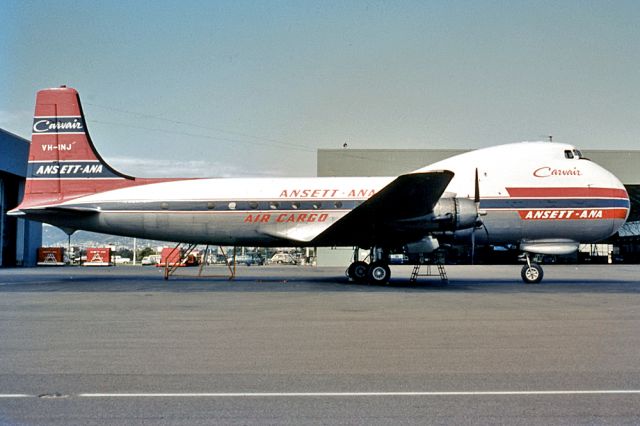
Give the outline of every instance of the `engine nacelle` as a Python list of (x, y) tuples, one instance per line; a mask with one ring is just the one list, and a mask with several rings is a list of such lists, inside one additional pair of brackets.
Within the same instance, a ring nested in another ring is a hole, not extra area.
[(439, 241), (431, 236), (428, 236), (419, 241), (407, 244), (405, 246), (407, 254), (416, 254), (431, 253), (439, 248)]
[(471, 228), (476, 226), (478, 218), (478, 211), (475, 203), (472, 199), (452, 197), (453, 198), (441, 198), (435, 206), (433, 210), (434, 217), (433, 221), (440, 224), (441, 229), (448, 230), (454, 230)]

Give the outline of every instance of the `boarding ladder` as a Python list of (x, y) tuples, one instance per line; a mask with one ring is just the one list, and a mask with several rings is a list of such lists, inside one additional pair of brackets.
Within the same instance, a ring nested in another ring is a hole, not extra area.
[[(425, 265), (420, 263), (416, 264), (413, 269), (410, 279), (410, 283), (416, 283), (419, 276), (420, 277), (424, 277), (439, 276), (443, 284), (448, 284), (448, 279), (443, 260), (441, 256), (437, 256), (434, 264), (429, 263)], [(422, 266), (426, 266), (426, 271), (420, 273)], [(432, 266), (436, 266), (437, 272), (432, 269)]]
[[(170, 276), (174, 274), (177, 270), (186, 260), (191, 252), (196, 248), (197, 244), (188, 244), (186, 249), (182, 255), (181, 247), (183, 243), (178, 243), (171, 252), (170, 252), (165, 260), (164, 271), (164, 279), (168, 280)], [(171, 260), (175, 259), (174, 254), (179, 254), (177, 261), (171, 262)]]
[[(219, 249), (222, 253), (225, 260), (225, 265), (229, 271), (229, 274), (216, 275), (206, 275), (202, 273), (204, 269), (209, 250), (209, 245), (207, 245), (204, 251), (203, 258), (199, 265), (197, 277), (202, 278), (226, 278), (230, 280), (234, 280), (236, 273), (236, 255), (237, 251), (235, 245), (231, 257), (225, 252), (222, 246), (219, 246)], [(178, 243), (167, 257), (164, 267), (164, 279), (168, 280), (170, 276), (174, 275), (180, 266), (185, 263), (189, 255), (196, 249), (197, 245), (195, 244), (184, 244), (187, 248), (181, 255), (178, 262), (172, 263), (168, 260), (174, 258), (174, 252), (180, 253), (182, 252), (181, 248), (184, 243)]]

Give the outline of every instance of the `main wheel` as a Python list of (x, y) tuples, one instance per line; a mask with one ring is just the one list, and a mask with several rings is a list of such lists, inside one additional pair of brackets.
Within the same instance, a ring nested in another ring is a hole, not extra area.
[(369, 266), (367, 275), (370, 283), (375, 284), (385, 284), (389, 281), (390, 277), (390, 268), (386, 263), (377, 261), (373, 263)]
[(350, 278), (357, 282), (364, 282), (367, 278), (367, 274), (369, 265), (365, 262), (361, 261), (356, 261), (351, 264), (348, 269), (347, 273)]
[(521, 272), (521, 276), (524, 282), (528, 284), (534, 284), (538, 283), (542, 280), (543, 276), (543, 270), (538, 264), (532, 263), (530, 265), (526, 265), (522, 268)]

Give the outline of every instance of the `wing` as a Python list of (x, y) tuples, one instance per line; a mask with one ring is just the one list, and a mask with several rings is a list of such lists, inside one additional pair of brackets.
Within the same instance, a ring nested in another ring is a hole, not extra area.
[(358, 245), (364, 247), (380, 244), (390, 244), (396, 242), (407, 242), (414, 238), (419, 239), (425, 235), (418, 235), (420, 231), (403, 225), (411, 219), (415, 219), (429, 215), (455, 174), (445, 170), (422, 173), (413, 173), (400, 176), (362, 204), (350, 212), (312, 240), (313, 245)]

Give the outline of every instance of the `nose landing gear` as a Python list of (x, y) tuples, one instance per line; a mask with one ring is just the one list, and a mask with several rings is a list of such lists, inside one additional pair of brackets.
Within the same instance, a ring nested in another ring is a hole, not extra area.
[(525, 256), (527, 264), (522, 267), (521, 274), (522, 280), (527, 284), (536, 284), (540, 282), (543, 278), (544, 273), (542, 267), (539, 265), (530, 261), (530, 257), (528, 253), (525, 253)]

